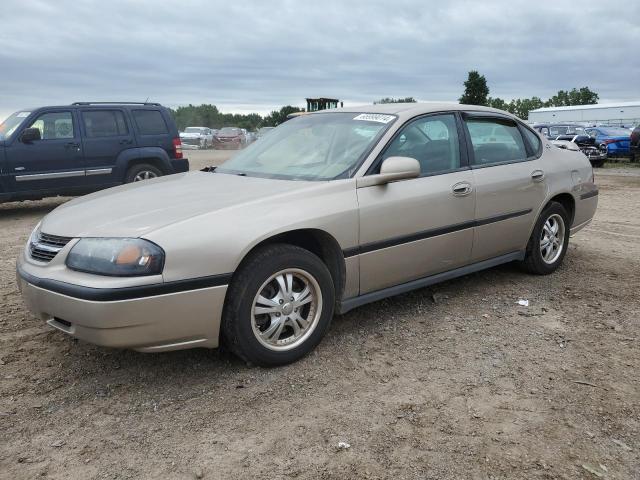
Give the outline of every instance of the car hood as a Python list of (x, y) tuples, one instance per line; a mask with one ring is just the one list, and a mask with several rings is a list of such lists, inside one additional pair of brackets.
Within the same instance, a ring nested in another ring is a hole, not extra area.
[(72, 200), (57, 208), (44, 218), (40, 228), (45, 233), (68, 237), (140, 237), (165, 226), (201, 215), (256, 202), (263, 202), (269, 198), (316, 186), (319, 182), (278, 180), (205, 172), (188, 172), (121, 186), (101, 191)]

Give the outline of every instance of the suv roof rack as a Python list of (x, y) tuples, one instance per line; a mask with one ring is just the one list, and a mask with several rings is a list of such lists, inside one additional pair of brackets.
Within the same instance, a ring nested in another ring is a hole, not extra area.
[(79, 105), (77, 106), (84, 105), (125, 105), (129, 104), (136, 105), (142, 105), (161, 106), (161, 103), (149, 102), (75, 102), (71, 105)]

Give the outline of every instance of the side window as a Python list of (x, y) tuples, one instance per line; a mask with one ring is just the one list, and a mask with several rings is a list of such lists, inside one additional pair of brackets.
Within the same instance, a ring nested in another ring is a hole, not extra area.
[(45, 113), (39, 116), (30, 126), (30, 128), (38, 128), (40, 131), (42, 140), (65, 139), (75, 138), (73, 121), (71, 112), (57, 112)]
[(383, 159), (394, 156), (402, 156), (414, 158), (420, 163), (421, 171), (423, 175), (442, 173), (460, 168), (460, 161), (459, 142), (455, 117), (451, 114), (444, 114), (424, 117), (413, 121), (403, 128), (387, 148), (383, 155)]
[(524, 132), (528, 142), (533, 152), (534, 156), (538, 156), (541, 146), (541, 141), (539, 137), (534, 132), (524, 126), (523, 128), (522, 128)]
[(122, 111), (116, 110), (98, 110), (94, 111), (88, 111), (82, 112), (82, 115), (86, 136), (90, 138), (96, 138), (118, 136), (126, 135), (129, 132)]
[(139, 133), (142, 135), (162, 135), (168, 133), (168, 129), (161, 112), (157, 110), (134, 110), (132, 111)]
[(466, 124), (469, 132), (474, 154), (473, 165), (486, 165), (498, 163), (507, 163), (518, 161), (524, 161), (528, 158), (523, 139), (515, 123), (509, 120), (493, 119), (477, 119), (471, 118), (466, 120)]

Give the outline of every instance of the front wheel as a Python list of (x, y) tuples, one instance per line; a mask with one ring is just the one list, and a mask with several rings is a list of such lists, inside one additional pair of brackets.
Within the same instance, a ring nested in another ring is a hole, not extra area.
[(325, 264), (315, 255), (300, 247), (284, 244), (273, 244), (261, 248), (249, 257), (234, 276), (228, 292), (222, 319), (222, 334), (224, 343), (237, 355), (246, 361), (263, 366), (276, 366), (294, 362), (308, 353), (320, 342), (329, 327), (333, 314), (335, 295), (332, 278)]
[(555, 202), (551, 202), (545, 208), (538, 218), (526, 248), (525, 258), (521, 263), (522, 267), (528, 272), (541, 275), (549, 274), (555, 271), (563, 261), (568, 246), (570, 229), (569, 216), (562, 204)]

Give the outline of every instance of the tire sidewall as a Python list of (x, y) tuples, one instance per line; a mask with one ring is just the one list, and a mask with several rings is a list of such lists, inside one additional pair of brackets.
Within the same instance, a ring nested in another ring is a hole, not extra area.
[(133, 183), (136, 175), (140, 172), (146, 170), (153, 171), (157, 177), (161, 177), (163, 174), (161, 170), (156, 167), (152, 165), (148, 164), (140, 164), (132, 166), (128, 169), (126, 174), (125, 183)]
[[(246, 265), (251, 269), (251, 273), (239, 288), (234, 292), (236, 298), (232, 298), (225, 308), (225, 321), (230, 322), (233, 329), (236, 342), (244, 357), (249, 361), (258, 365), (267, 366), (274, 366), (290, 363), (302, 357), (311, 351), (322, 340), (332, 320), (335, 300), (335, 295), (332, 277), (324, 264), (316, 255), (294, 246), (284, 254), (270, 257), (257, 264)], [(322, 310), (318, 323), (312, 333), (303, 343), (292, 349), (283, 351), (270, 350), (259, 342), (252, 329), (252, 312), (253, 302), (258, 290), (270, 276), (279, 271), (294, 268), (303, 270), (314, 277), (320, 287), (322, 298)]]
[[(570, 232), (570, 221), (569, 216), (565, 208), (559, 203), (553, 202), (545, 208), (539, 217), (534, 228), (530, 241), (529, 252), (537, 270), (539, 270), (539, 273), (546, 274), (554, 272), (562, 263), (567, 251), (568, 247)], [(565, 231), (562, 251), (559, 257), (551, 264), (546, 263), (543, 259), (539, 244), (543, 228), (548, 218), (555, 214), (560, 215), (564, 222)]]

